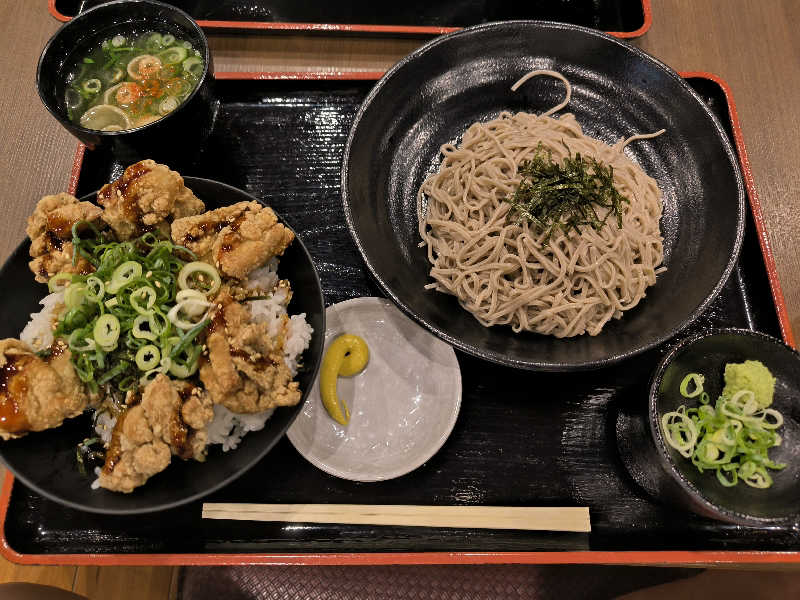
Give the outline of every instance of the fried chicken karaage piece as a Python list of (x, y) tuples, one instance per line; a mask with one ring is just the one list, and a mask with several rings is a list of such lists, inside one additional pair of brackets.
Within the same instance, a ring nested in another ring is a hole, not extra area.
[(177, 219), (172, 223), (171, 234), (173, 241), (190, 249), (202, 260), (217, 267), (222, 275), (244, 280), (251, 271), (261, 266), (274, 257), (282, 255), (286, 248), (294, 239), (294, 233), (279, 222), (273, 210), (256, 202), (241, 202), (195, 216)]
[(141, 401), (132, 405), (119, 416), (113, 431), (105, 462), (99, 476), (99, 485), (106, 489), (128, 493), (142, 485), (152, 476), (164, 470), (170, 464), (173, 454), (183, 459), (205, 460), (207, 443), (207, 426), (213, 418), (213, 407), (208, 394), (200, 388), (183, 381), (173, 381), (160, 373), (142, 392)]
[(256, 413), (280, 406), (291, 406), (297, 404), (302, 396), (298, 383), (292, 380), (292, 374), (284, 360), (283, 347), (289, 318), (282, 321), (277, 335), (271, 335), (269, 322), (253, 322), (249, 309), (223, 292), (217, 298), (217, 308), (206, 343), (208, 350), (207, 360), (200, 368), (200, 378), (215, 404), (220, 404), (236, 413)]
[(183, 178), (176, 172), (163, 165), (149, 159), (143, 160), (128, 167), (120, 178), (109, 184), (104, 185), (98, 193), (98, 202), (104, 209), (101, 217), (112, 229), (119, 240), (129, 240), (149, 231), (160, 231), (165, 237), (169, 235), (170, 224), (173, 220), (201, 213), (205, 208), (203, 203), (184, 184)]
[[(72, 227), (80, 221), (97, 222), (103, 210), (89, 202), (80, 202), (72, 195), (65, 193), (60, 194), (44, 196), (38, 203), (33, 214), (28, 218), (26, 233), (31, 240), (30, 255), (33, 259), (29, 264), (38, 282), (45, 283), (58, 272), (63, 272), (87, 274), (94, 270), (93, 266), (81, 256), (73, 266)], [(78, 230), (83, 230), (86, 226), (81, 226)]]
[(10, 338), (0, 340), (0, 438), (7, 439), (20, 437), (28, 432), (40, 431), (60, 426), (65, 419), (77, 416), (83, 412), (87, 405), (87, 397), (70, 361), (70, 350), (61, 343), (54, 346), (49, 357), (45, 359), (39, 358), (27, 344), (18, 340)]

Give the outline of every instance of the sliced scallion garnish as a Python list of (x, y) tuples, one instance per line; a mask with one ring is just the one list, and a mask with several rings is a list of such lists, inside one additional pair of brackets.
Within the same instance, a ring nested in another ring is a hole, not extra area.
[(703, 390), (704, 376), (697, 373), (688, 373), (678, 388), (684, 398), (700, 398), (700, 406), (688, 409), (682, 404), (677, 410), (666, 413), (661, 417), (661, 425), (666, 443), (691, 461), (701, 473), (707, 470), (715, 470), (718, 482), (725, 487), (731, 487), (742, 481), (751, 487), (766, 488), (772, 484), (772, 478), (767, 469), (782, 470), (786, 465), (773, 462), (768, 456), (768, 449), (781, 445), (781, 437), (774, 431), (783, 424), (783, 417), (776, 409), (760, 408), (751, 390), (741, 390), (731, 395), (721, 394), (713, 408), (709, 403), (709, 395)]
[[(53, 285), (53, 289), (64, 289), (66, 309), (60, 318), (54, 335), (66, 339), (72, 352), (72, 361), (79, 378), (95, 393), (104, 385), (112, 385), (122, 392), (148, 381), (154, 371), (171, 374), (176, 377), (186, 377), (197, 371), (202, 350), (196, 339), (210, 323), (205, 314), (212, 305), (206, 295), (220, 276), (212, 266), (192, 269), (185, 290), (178, 287), (179, 274), (187, 263), (195, 262), (196, 256), (185, 248), (148, 233), (138, 239), (124, 242), (112, 242), (90, 224), (80, 223), (73, 227), (74, 256), (83, 256), (96, 270), (90, 275), (59, 275)], [(80, 237), (79, 232), (93, 234), (89, 239)], [(177, 325), (168, 316), (173, 313), (176, 317)]]

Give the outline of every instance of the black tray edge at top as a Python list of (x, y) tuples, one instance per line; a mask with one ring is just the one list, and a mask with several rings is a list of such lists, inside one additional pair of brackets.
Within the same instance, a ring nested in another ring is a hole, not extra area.
[[(394, 25), (377, 25), (350, 23), (345, 24), (329, 23), (253, 21), (231, 20), (205, 20), (199, 19), (198, 24), (205, 29), (212, 31), (269, 32), (267, 31), (306, 32), (312, 31), (327, 33), (356, 33), (380, 35), (438, 35), (456, 31), (461, 28), (454, 26)], [(616, 37), (629, 39), (642, 36), (650, 29), (652, 22), (651, 0), (641, 0), (642, 21), (640, 26), (634, 29), (605, 32)], [(69, 21), (74, 15), (63, 14), (58, 6), (58, 0), (48, 0), (48, 9), (51, 15), (62, 22)]]
[[(715, 563), (719, 564), (800, 563), (800, 552), (707, 550), (685, 550), (587, 551), (473, 552), (379, 552), (339, 553), (272, 553), (102, 554), (21, 554), (10, 546), (5, 534), (5, 526), (15, 478), (8, 471), (0, 495), (0, 555), (17, 564), (70, 565), (215, 565), (248, 564), (360, 565), (393, 564), (500, 564), (504, 563), (553, 564), (664, 564)], [(731, 89), (724, 80), (707, 72), (680, 72), (684, 79), (703, 79), (719, 87), (725, 96), (735, 146), (745, 181), (750, 206), (783, 340), (794, 348), (795, 342), (767, 233), (760, 202), (755, 186)], [(380, 76), (376, 74), (269, 73), (265, 74), (227, 73), (217, 75), (222, 79), (364, 80)], [(69, 191), (74, 194), (80, 176), (85, 147), (79, 144), (70, 179)]]

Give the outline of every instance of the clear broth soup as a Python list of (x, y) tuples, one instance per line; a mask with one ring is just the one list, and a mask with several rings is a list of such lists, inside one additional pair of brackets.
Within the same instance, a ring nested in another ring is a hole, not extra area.
[(205, 67), (201, 53), (188, 42), (167, 31), (149, 31), (144, 33), (119, 33), (105, 38), (85, 51), (76, 53), (77, 58), (67, 77), (64, 98), (70, 122), (88, 129), (104, 131), (120, 131), (138, 128), (161, 119), (179, 107), (197, 86)]

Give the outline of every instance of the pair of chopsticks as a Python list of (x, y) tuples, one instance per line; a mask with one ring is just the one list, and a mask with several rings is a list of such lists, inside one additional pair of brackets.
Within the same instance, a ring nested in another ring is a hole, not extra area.
[(232, 503), (203, 503), (202, 519), (214, 519), (316, 523), (438, 527), (536, 530), (579, 532), (591, 532), (588, 507), (521, 507), (388, 505), (320, 504), (254, 504)]

